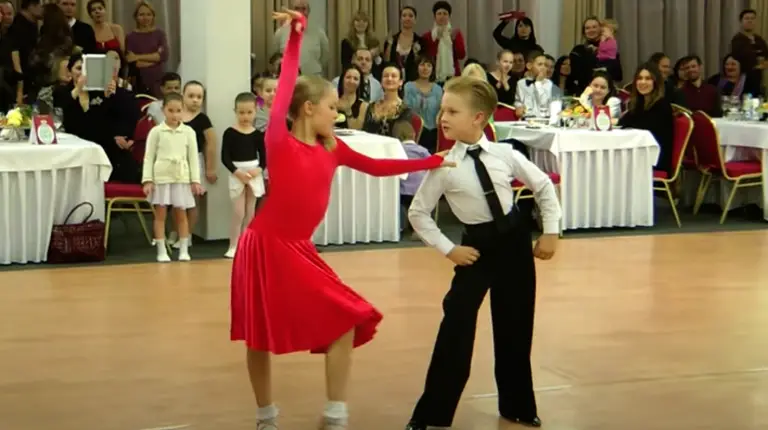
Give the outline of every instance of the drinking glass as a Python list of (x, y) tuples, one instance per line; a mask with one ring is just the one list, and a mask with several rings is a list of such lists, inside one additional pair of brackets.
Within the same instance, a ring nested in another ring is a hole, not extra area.
[(53, 109), (53, 118), (55, 129), (58, 131), (62, 130), (63, 120), (63, 112), (62, 108), (57, 107)]

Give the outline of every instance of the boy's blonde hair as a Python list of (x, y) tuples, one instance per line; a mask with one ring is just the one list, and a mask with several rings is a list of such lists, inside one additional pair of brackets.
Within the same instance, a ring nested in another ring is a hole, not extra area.
[(462, 76), (450, 79), (445, 85), (444, 90), (445, 93), (451, 93), (463, 96), (462, 98), (467, 101), (473, 110), (483, 112), (486, 116), (486, 124), (492, 116), (496, 109), (498, 102), (498, 98), (496, 90), (486, 81), (471, 77)]
[(411, 122), (406, 120), (398, 120), (393, 124), (391, 133), (393, 137), (401, 141), (402, 142), (407, 141), (411, 141), (415, 140), (416, 134), (415, 130)]
[(600, 21), (601, 26), (607, 27), (611, 28), (614, 33), (614, 34), (618, 34), (619, 26), (617, 21), (613, 19), (604, 19)]
[(481, 79), (487, 82), (487, 76), (486, 71), (480, 64), (476, 63), (471, 64), (466, 66), (462, 71), (461, 77), (469, 77), (477, 79)]
[[(334, 90), (330, 82), (319, 76), (313, 75), (305, 75), (298, 78), (293, 89), (293, 94), (289, 108), (289, 118), (294, 121), (298, 120), (300, 114), (305, 103), (310, 102), (317, 105), (329, 92)], [(334, 149), (336, 145), (335, 136), (329, 136), (319, 137), (322, 141), (324, 147), (328, 150)]]

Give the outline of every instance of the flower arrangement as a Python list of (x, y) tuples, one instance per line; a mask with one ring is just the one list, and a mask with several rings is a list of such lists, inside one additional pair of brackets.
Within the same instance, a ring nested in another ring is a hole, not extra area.
[(0, 138), (7, 140), (26, 140), (25, 131), (31, 127), (33, 112), (33, 108), (30, 106), (22, 106), (10, 110), (0, 122), (0, 126), (2, 127), (2, 132), (0, 132)]
[(573, 97), (568, 98), (563, 98), (563, 110), (561, 116), (565, 118), (587, 117), (591, 116), (592, 112), (590, 108), (582, 103), (579, 98)]

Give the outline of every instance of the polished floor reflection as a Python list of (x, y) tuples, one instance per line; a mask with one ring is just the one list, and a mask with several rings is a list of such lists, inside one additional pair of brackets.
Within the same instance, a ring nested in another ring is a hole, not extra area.
[[(540, 412), (546, 430), (768, 429), (768, 232), (761, 232), (676, 235), (563, 240), (556, 260), (539, 265), (539, 287), (534, 362)], [(0, 430), (136, 430), (186, 424), (188, 429), (253, 430), (255, 411), (243, 364), (243, 347), (228, 341), (229, 261), (221, 261), (0, 272)], [(322, 254), (341, 276), (380, 308), (386, 317), (376, 340), (356, 353), (351, 402), (351, 430), (396, 430), (402, 428), (420, 391), (441, 311), (440, 302), (451, 277), (451, 265), (433, 250), (413, 249)], [(283, 413), (282, 430), (313, 429), (323, 404), (322, 357), (300, 354), (276, 359), (276, 394)], [(461, 430), (494, 430), (519, 428), (496, 418), (488, 309), (481, 313), (473, 373), (453, 428)]]

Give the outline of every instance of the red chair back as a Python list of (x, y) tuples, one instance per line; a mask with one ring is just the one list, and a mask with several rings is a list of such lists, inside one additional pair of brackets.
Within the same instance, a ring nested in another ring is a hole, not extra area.
[(447, 139), (444, 135), (441, 127), (438, 126), (438, 133), (437, 152), (451, 149), (455, 145), (455, 141)]
[(627, 109), (629, 100), (630, 100), (631, 94), (628, 90), (624, 89), (622, 89), (618, 91), (618, 97), (621, 101), (622, 105), (622, 110), (626, 110)]
[(518, 121), (519, 119), (517, 116), (516, 111), (513, 107), (503, 103), (498, 103), (494, 115), (494, 120), (502, 122), (503, 121)]
[(488, 123), (485, 127), (484, 129), (484, 133), (487, 139), (492, 142), (497, 142), (497, 136), (495, 127), (492, 123)]
[(157, 100), (155, 97), (149, 95), (143, 94), (138, 94), (136, 95), (135, 96), (136, 102), (139, 108), (143, 112), (144, 109), (146, 109), (146, 106), (153, 102)]
[(704, 169), (712, 171), (723, 172), (723, 160), (721, 156), (719, 137), (713, 121), (707, 114), (701, 111), (695, 111), (692, 116), (694, 125), (692, 137), (697, 159), (697, 164), (700, 169)]
[(686, 112), (678, 112), (675, 114), (674, 129), (674, 133), (672, 153), (673, 176), (669, 179), (673, 181), (676, 179), (682, 164), (684, 154), (688, 146), (694, 127), (693, 119)]
[(131, 149), (132, 156), (137, 162), (141, 163), (143, 162), (147, 138), (150, 131), (155, 125), (155, 123), (149, 115), (144, 115), (137, 123), (133, 136), (134, 144)]
[(423, 120), (419, 115), (415, 114), (413, 114), (411, 118), (411, 123), (414, 129), (416, 138), (415, 137), (416, 142), (420, 142), (420, 138), (423, 128)]

